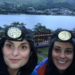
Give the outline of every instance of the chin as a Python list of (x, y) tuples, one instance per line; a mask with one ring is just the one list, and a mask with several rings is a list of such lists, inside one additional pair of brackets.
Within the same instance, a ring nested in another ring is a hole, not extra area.
[(19, 67), (9, 67), (14, 70), (16, 69), (19, 69)]
[(21, 67), (19, 66), (9, 66), (10, 69), (15, 69), (13, 70), (18, 69)]
[(66, 67), (60, 67), (57, 69), (62, 70), (66, 70), (68, 68)]

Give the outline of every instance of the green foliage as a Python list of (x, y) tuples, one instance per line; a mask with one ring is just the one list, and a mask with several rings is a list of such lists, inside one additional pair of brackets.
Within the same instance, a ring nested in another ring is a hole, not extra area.
[(2, 37), (4, 33), (3, 29), (4, 28), (0, 27), (0, 37)]
[(61, 3), (66, 2), (72, 2), (70, 1), (75, 2), (75, 0), (0, 0), (0, 2), (1, 4), (5, 2), (10, 3), (22, 5), (20, 4), (32, 4), (41, 3), (45, 4), (44, 3), (50, 2), (53, 3), (51, 2), (56, 3), (63, 2)]
[(36, 32), (40, 33), (41, 32), (51, 32), (52, 30), (51, 29), (47, 29), (46, 27), (41, 25), (41, 23), (37, 23), (34, 27), (33, 31)]
[(39, 53), (38, 55), (37, 53), (38, 58), (38, 62), (42, 62), (40, 61), (44, 60)]
[(75, 10), (75, 0), (70, 1), (72, 0), (9, 0), (11, 1), (7, 0), (0, 0), (0, 10), (5, 9), (7, 10), (5, 11), (0, 11), (0, 13), (4, 14), (11, 13), (27, 13), (26, 9), (27, 11), (27, 7), (32, 7), (36, 10), (42, 10), (46, 9), (57, 8), (58, 6), (58, 8), (62, 7), (67, 8), (74, 10)]
[(4, 34), (4, 32), (0, 32), (0, 39)]
[(63, 28), (57, 28), (54, 32), (59, 30)]
[[(36, 32), (40, 33), (41, 32), (52, 32), (52, 30), (51, 29), (47, 29), (46, 27), (41, 25), (41, 23), (39, 23), (35, 25), (32, 31), (32, 29), (27, 29), (33, 34)], [(3, 25), (4, 27), (5, 28), (0, 27), (0, 30), (4, 30), (5, 31), (5, 29), (12, 25), (16, 25), (14, 26), (20, 25), (24, 25), (25, 26), (27, 24), (16, 22), (14, 22), (9, 25), (5, 25), (7, 24)], [(44, 41), (40, 39), (39, 39), (39, 41)], [(4, 33), (4, 32), (0, 32), (3, 33)], [(1, 36), (0, 35), (0, 37), (1, 37)]]
[(43, 48), (38, 48), (38, 50), (42, 52), (43, 55), (47, 56), (48, 55), (48, 51), (49, 47), (45, 47)]
[(62, 3), (67, 1), (65, 0), (53, 0), (55, 4), (56, 3)]
[(17, 26), (18, 25), (25, 25), (27, 24), (16, 22), (14, 22), (9, 25), (4, 24), (6, 25), (2, 25), (5, 27), (1, 28), (3, 27), (0, 27), (0, 36), (1, 38), (4, 34), (4, 32), (9, 26), (13, 25)]
[(31, 29), (27, 29), (33, 34), (34, 34), (34, 31)]
[(10, 25), (2, 25), (4, 26), (3, 30), (7, 29)]
[(13, 22), (13, 23), (10, 24), (12, 25), (25, 25), (27, 24), (17, 22)]
[(0, 30), (2, 30), (3, 29), (0, 25)]
[(72, 31), (75, 31), (75, 25), (73, 29)]
[(41, 51), (41, 53), (37, 52), (38, 58), (38, 62), (40, 62), (46, 58), (47, 58), (48, 55), (48, 51), (49, 47), (46, 47), (42, 48), (38, 48), (39, 51)]

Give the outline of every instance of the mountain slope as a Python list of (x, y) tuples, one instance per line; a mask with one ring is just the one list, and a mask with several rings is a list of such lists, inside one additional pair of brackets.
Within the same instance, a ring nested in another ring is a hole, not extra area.
[(9, 3), (15, 4), (19, 6), (19, 5), (23, 5), (23, 4), (27, 6), (27, 7), (31, 6), (36, 8), (39, 7), (40, 8), (41, 6), (42, 9), (46, 7), (47, 8), (48, 8), (52, 7), (50, 8), (55, 7), (63, 7), (74, 8), (75, 10), (75, 0), (0, 0), (0, 4)]
[(45, 2), (43, 1), (47, 2), (60, 3), (66, 2), (71, 4), (74, 3), (75, 3), (75, 0), (0, 0), (0, 3), (6, 2), (11, 3), (17, 4), (15, 3), (20, 4), (24, 4), (32, 2), (31, 3), (33, 2), (36, 3), (43, 2), (41, 1)]

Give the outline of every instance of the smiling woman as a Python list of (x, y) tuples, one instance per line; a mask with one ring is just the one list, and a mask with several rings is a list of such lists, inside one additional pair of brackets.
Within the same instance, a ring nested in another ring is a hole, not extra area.
[(39, 75), (75, 75), (75, 33), (74, 35), (71, 31), (63, 29), (58, 31), (57, 31), (51, 36), (49, 48), (48, 54), (48, 58), (47, 58), (41, 62), (39, 63), (38, 64), (35, 69), (36, 69)]
[(33, 37), (31, 33), (23, 26), (11, 26), (7, 28), (3, 37), (1, 38), (0, 43), (0, 50), (1, 48), (0, 55), (0, 61), (1, 59), (0, 64), (0, 75), (38, 75), (38, 74), (34, 69), (37, 63), (37, 56), (36, 51), (34, 45)]

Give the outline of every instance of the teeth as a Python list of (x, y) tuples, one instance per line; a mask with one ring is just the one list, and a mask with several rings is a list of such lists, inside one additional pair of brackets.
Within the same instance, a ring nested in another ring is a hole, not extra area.
[(57, 61), (60, 63), (67, 63), (65, 62)]

